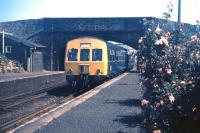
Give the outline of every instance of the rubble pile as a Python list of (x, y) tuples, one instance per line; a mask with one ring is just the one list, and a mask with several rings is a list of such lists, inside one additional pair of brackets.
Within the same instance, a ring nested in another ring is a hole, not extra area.
[(8, 59), (8, 58), (1, 54), (0, 55), (0, 73), (20, 73), (24, 72), (24, 70), (22, 66), (21, 66), (19, 62), (12, 60)]

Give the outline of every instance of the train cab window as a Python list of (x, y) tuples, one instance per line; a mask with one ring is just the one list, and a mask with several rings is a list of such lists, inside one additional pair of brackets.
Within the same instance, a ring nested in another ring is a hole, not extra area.
[(77, 57), (78, 49), (76, 49), (72, 48), (74, 49), (69, 49), (68, 52), (68, 60), (71, 61), (77, 61)]
[(92, 52), (92, 60), (95, 61), (102, 61), (102, 49), (93, 49)]
[(81, 49), (80, 57), (80, 61), (89, 61), (90, 59), (90, 49)]

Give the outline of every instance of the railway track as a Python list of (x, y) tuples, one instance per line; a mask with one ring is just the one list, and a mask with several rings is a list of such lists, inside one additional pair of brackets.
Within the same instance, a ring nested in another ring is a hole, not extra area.
[[(58, 87), (58, 85), (54, 85), (56, 86), (42, 88), (40, 89), (31, 90), (27, 92), (19, 93), (20, 94), (11, 95), (4, 97), (0, 97), (0, 103), (5, 101), (6, 100), (17, 98), (31, 95), (36, 94), (37, 94), (51, 90), (54, 88)], [(63, 84), (59, 84), (59, 86), (64, 86), (68, 84), (65, 83)]]
[(45, 92), (42, 93), (37, 95), (29, 96), (31, 97), (26, 97), (22, 99), (14, 101), (11, 101), (14, 103), (9, 104), (11, 103), (7, 103), (10, 101), (6, 101), (7, 105), (5, 105), (2, 107), (0, 108), (3, 110), (5, 110), (16, 106), (30, 101), (33, 100), (34, 100), (41, 97), (45, 96), (48, 94)]
[[(68, 92), (63, 92), (63, 90), (67, 90), (65, 88), (61, 88), (61, 91), (57, 91), (57, 89), (53, 90), (50, 92), (41, 92), (40, 94), (36, 93), (38, 95), (34, 95), (23, 99), (17, 100), (14, 102), (10, 104), (5, 104), (5, 106), (1, 107), (0, 116), (0, 132), (6, 132), (24, 123), (25, 122), (30, 120), (37, 116), (50, 110), (60, 105), (61, 104), (66, 102), (81, 94), (82, 94), (88, 90), (92, 89), (92, 87), (89, 88), (81, 89), (78, 90), (80, 91), (72, 92), (69, 95)], [(39, 108), (34, 108), (34, 105), (31, 109), (30, 105), (38, 104), (41, 103), (44, 105), (37, 107)], [(59, 92), (62, 94), (56, 94), (54, 95), (56, 96), (52, 96), (53, 93), (57, 93), (55, 92)], [(18, 97), (7, 98), (8, 101), (7, 102), (12, 99)], [(45, 104), (46, 101), (48, 101), (49, 102)], [(56, 95), (59, 95), (59, 97), (57, 96)]]
[[(94, 88), (102, 83), (103, 82), (99, 82), (99, 83), (94, 85), (92, 84), (88, 85), (83, 88), (75, 87), (73, 89), (70, 87), (67, 88), (66, 86), (57, 88), (48, 88), (44, 90), (46, 91), (36, 90), (33, 94), (32, 96), (30, 92), (28, 92), (24, 94), (19, 94), (15, 96), (4, 98), (5, 101), (1, 100), (0, 101), (1, 103), (4, 102), (4, 106), (0, 108), (0, 132), (5, 132), (9, 131), (26, 122), (29, 121), (37, 116), (41, 115), (43, 113), (47, 112), (52, 109), (84, 93)], [(37, 106), (40, 105), (42, 106)]]

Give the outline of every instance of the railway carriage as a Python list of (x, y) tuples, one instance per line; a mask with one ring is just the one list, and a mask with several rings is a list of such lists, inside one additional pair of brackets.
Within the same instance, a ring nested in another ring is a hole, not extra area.
[(88, 81), (96, 81), (108, 77), (113, 76), (113, 75), (126, 70), (128, 66), (128, 59), (127, 50), (124, 48), (114, 44), (112, 42), (108, 42), (97, 38), (91, 37), (82, 37), (70, 41), (68, 42), (66, 47), (65, 64), (65, 68), (66, 78), (69, 82), (73, 82), (78, 80), (83, 82), (85, 83)]

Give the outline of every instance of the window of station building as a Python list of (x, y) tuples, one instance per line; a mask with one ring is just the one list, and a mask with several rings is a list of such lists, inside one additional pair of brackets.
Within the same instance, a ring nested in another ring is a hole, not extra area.
[(72, 48), (74, 49), (69, 49), (68, 52), (68, 60), (71, 61), (77, 61), (78, 49), (76, 49)]
[(90, 59), (90, 49), (81, 49), (80, 57), (80, 61), (89, 61)]
[(5, 53), (11, 53), (12, 51), (12, 47), (10, 46), (5, 46)]
[(102, 49), (93, 49), (92, 52), (92, 60), (95, 61), (102, 61)]

